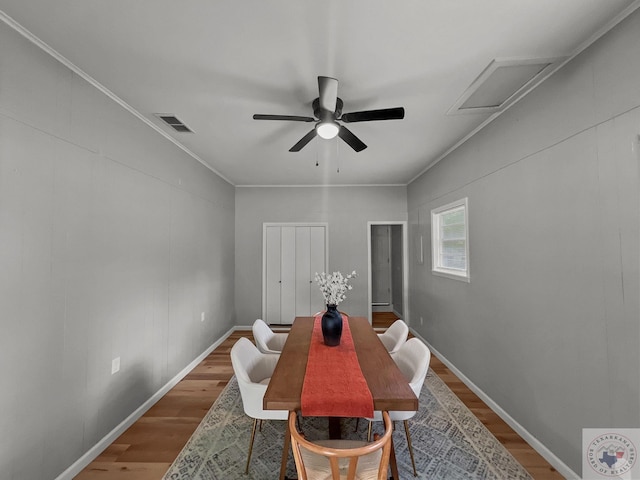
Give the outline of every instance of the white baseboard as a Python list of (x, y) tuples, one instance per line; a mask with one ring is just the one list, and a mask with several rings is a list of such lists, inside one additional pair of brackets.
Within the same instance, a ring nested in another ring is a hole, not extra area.
[(239, 327), (233, 327), (225, 333), (222, 337), (209, 347), (167, 383), (151, 397), (97, 443), (56, 478), (55, 480), (71, 480), (96, 458), (128, 428), (132, 425), (157, 402), (177, 384), (215, 349), (235, 331)]
[(534, 449), (558, 471), (562, 475), (567, 479), (575, 480), (579, 480), (581, 477), (573, 471), (542, 443), (504, 410), (483, 391), (468, 378), (445, 357), (439, 352), (427, 341), (412, 328), (411, 332), (428, 346), (431, 352), (440, 360), (471, 390), (493, 411), (500, 417)]

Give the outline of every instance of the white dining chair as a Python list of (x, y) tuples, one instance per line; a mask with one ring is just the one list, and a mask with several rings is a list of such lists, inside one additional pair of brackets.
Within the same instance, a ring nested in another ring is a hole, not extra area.
[(233, 346), (230, 353), (233, 369), (238, 382), (245, 414), (254, 419), (253, 424), (245, 472), (248, 473), (249, 465), (258, 421), (267, 420), (287, 420), (289, 411), (283, 410), (264, 410), (263, 405), (263, 398), (279, 356), (261, 353), (249, 339), (242, 337)]
[[(428, 371), (431, 354), (429, 349), (422, 341), (417, 338), (412, 338), (404, 343), (393, 358), (399, 368), (409, 381), (409, 385), (418, 398), (423, 385)], [(415, 477), (417, 473), (408, 422), (418, 411), (390, 411), (389, 415), (392, 421), (403, 421), (407, 443)], [(374, 418), (369, 418), (369, 424), (367, 438), (371, 437), (372, 421), (383, 421), (382, 414), (380, 411), (374, 411)]]
[(262, 353), (277, 354), (281, 353), (283, 347), (289, 334), (287, 333), (274, 333), (271, 329), (262, 319), (256, 319), (252, 327), (252, 331), (254, 339), (258, 348)]
[(398, 319), (383, 333), (377, 335), (382, 342), (387, 350), (391, 354), (392, 358), (395, 354), (406, 341), (408, 336), (409, 330), (407, 325), (402, 319)]

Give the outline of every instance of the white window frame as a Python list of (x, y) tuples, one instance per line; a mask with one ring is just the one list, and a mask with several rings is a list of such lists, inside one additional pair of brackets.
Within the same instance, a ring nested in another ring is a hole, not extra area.
[[(470, 283), (470, 272), (469, 267), (470, 263), (469, 250), (468, 208), (468, 197), (459, 200), (431, 210), (432, 249), (432, 274)], [(443, 214), (451, 212), (458, 209), (462, 209), (464, 213), (464, 227), (465, 245), (466, 265), (466, 269), (456, 269), (444, 266), (440, 264), (441, 254), (440, 222)]]

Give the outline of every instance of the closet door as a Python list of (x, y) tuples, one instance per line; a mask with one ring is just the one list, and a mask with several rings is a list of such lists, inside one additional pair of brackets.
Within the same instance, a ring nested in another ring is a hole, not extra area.
[(325, 225), (297, 225), (293, 224), (279, 225), (265, 225), (264, 231), (263, 296), (263, 319), (269, 324), (291, 324), (296, 316), (309, 316), (324, 309), (324, 300), (314, 280), (315, 273), (324, 271), (326, 263), (326, 239), (327, 229)]
[(264, 237), (265, 267), (264, 277), (265, 281), (264, 290), (264, 298), (263, 319), (267, 324), (281, 323), (281, 227), (266, 227)]
[(296, 257), (296, 281), (295, 316), (310, 316), (311, 285), (313, 281), (311, 270), (311, 262), (310, 227), (304, 226), (296, 227), (295, 259)]
[(310, 287), (309, 316), (325, 309), (325, 302), (319, 288), (314, 280), (315, 274), (325, 271), (326, 267), (326, 236), (327, 234), (325, 226), (312, 226), (310, 229)]
[(280, 320), (273, 323), (291, 324), (295, 318), (296, 306), (296, 271), (297, 259), (295, 254), (296, 250), (296, 227), (290, 226), (286, 226), (281, 229), (281, 305), (281, 311)]

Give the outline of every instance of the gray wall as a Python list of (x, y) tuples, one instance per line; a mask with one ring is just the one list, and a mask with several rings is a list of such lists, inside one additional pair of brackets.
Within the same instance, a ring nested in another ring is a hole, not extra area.
[(238, 325), (249, 325), (262, 316), (262, 230), (264, 222), (329, 222), (329, 271), (339, 270), (345, 273), (356, 270), (359, 276), (352, 281), (353, 289), (341, 305), (341, 309), (351, 315), (366, 316), (368, 299), (367, 285), (368, 271), (367, 242), (367, 221), (405, 221), (407, 216), (406, 187), (271, 187), (267, 188), (236, 188), (236, 304)]
[(391, 225), (391, 267), (392, 271), (391, 276), (391, 289), (393, 310), (402, 317), (404, 316), (403, 305), (403, 294), (404, 290), (403, 285), (403, 229), (402, 225)]
[[(234, 188), (10, 28), (0, 22), (0, 366), (0, 476), (4, 479), (50, 479), (56, 477), (184, 368), (233, 325), (234, 258)], [(121, 371), (111, 376), (111, 359), (121, 357)], [(206, 322), (200, 322), (200, 312), (206, 312)]]
[[(425, 264), (411, 263), (411, 310), (414, 318), (424, 317), (424, 326), (417, 329), (433, 346), (576, 473), (581, 473), (581, 436), (583, 427), (640, 427), (638, 235), (639, 214), (638, 137), (640, 130), (640, 16), (638, 11), (483, 131), (425, 173), (408, 187), (408, 207), (413, 243), (422, 234), (425, 240)], [(469, 198), (470, 284), (431, 275), (430, 209), (464, 197)]]

